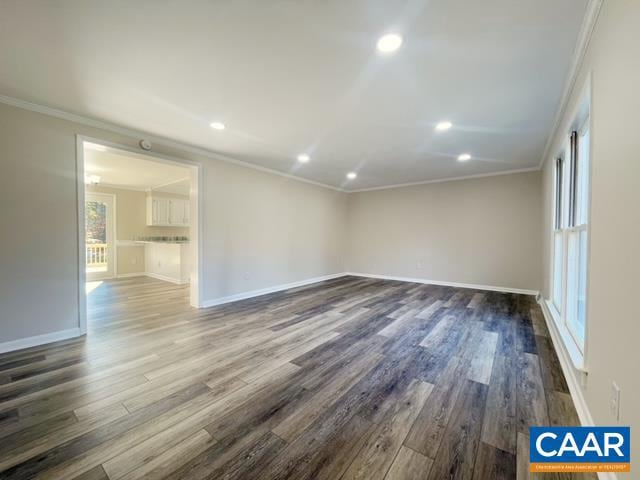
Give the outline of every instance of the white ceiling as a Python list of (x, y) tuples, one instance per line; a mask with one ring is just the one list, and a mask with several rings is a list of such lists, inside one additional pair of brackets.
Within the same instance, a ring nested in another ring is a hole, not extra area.
[[(217, 0), (166, 1), (38, 0), (2, 0), (0, 14), (0, 93), (129, 127), (199, 146), (234, 158), (334, 186), (356, 189), (535, 167), (539, 164), (560, 98), (587, 0), (359, 0)], [(395, 55), (381, 56), (374, 50), (378, 36), (389, 31), (402, 33), (405, 42)], [(447, 133), (435, 134), (432, 127), (440, 120), (451, 120), (455, 126)], [(297, 164), (295, 156), (306, 151), (313, 157), (307, 165)], [(455, 160), (459, 153), (472, 152), (474, 159), (463, 164)], [(216, 132), (208, 126), (211, 121), (223, 121), (228, 129)], [(345, 183), (345, 173), (357, 170), (358, 179)]]
[(101, 178), (99, 184), (137, 190), (153, 190), (184, 195), (188, 195), (190, 188), (190, 173), (188, 168), (181, 167), (170, 164), (143, 159), (129, 153), (111, 149), (101, 151), (103, 147), (95, 147), (90, 144), (84, 149), (85, 169), (85, 176), (97, 175)]

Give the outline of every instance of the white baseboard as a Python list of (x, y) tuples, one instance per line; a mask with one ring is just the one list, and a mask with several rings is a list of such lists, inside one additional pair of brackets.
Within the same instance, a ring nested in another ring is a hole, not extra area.
[(147, 272), (135, 272), (133, 273), (119, 274), (115, 277), (119, 279), (126, 278), (131, 278), (145, 276), (156, 279), (169, 282), (175, 284), (183, 285), (189, 282), (181, 282), (175, 278), (166, 276), (159, 274)]
[(4, 353), (46, 344), (81, 336), (81, 331), (79, 327), (51, 333), (0, 343), (0, 353)]
[(203, 308), (215, 306), (255, 297), (268, 294), (312, 284), (345, 276), (349, 274), (343, 273), (332, 274), (308, 279), (296, 282), (289, 283), (241, 293), (210, 300), (206, 300), (201, 303), (200, 307)]
[[(541, 308), (548, 329), (550, 333), (554, 348), (558, 356), (561, 367), (567, 382), (572, 399), (582, 426), (594, 426), (594, 421), (580, 387), (580, 380), (576, 374), (580, 375), (579, 370), (575, 369), (571, 360), (570, 355), (563, 341), (550, 311), (544, 298), (540, 295), (538, 302)], [(598, 478), (601, 480), (617, 480), (617, 475), (613, 472), (598, 472)]]
[(116, 278), (130, 278), (144, 276), (148, 275), (145, 273), (147, 272), (135, 272), (133, 273), (118, 274), (117, 273)]
[(520, 289), (507, 287), (501, 287), (485, 285), (471, 284), (433, 280), (418, 278), (400, 277), (394, 276), (349, 272), (345, 275), (372, 278), (417, 283), (446, 286), (461, 288), (468, 288), (472, 289), (492, 291), (530, 295), (537, 295), (539, 292), (535, 290)]
[(187, 284), (189, 282), (182, 282), (174, 278), (166, 276), (159, 274), (146, 272), (143, 275), (160, 280), (161, 280), (176, 284), (181, 285)]
[(578, 372), (573, 366), (569, 353), (566, 348), (556, 325), (549, 310), (546, 302), (541, 296), (537, 299), (540, 306), (548, 329), (550, 333), (554, 348), (558, 355), (559, 361), (568, 385), (572, 399), (573, 399), (578, 416), (582, 425), (587, 426), (593, 426), (594, 424), (592, 416), (589, 410), (580, 385), (580, 380), (576, 373)]
[(613, 472), (598, 472), (597, 474), (599, 479), (602, 480), (617, 480), (617, 475)]
[(245, 292), (233, 295), (210, 300), (206, 300), (201, 303), (201, 308), (209, 307), (237, 301), (298, 287), (345, 276), (352, 276), (381, 279), (418, 283), (439, 285), (456, 287), (461, 288), (471, 288), (481, 290), (485, 290), (532, 295), (537, 295), (539, 291), (501, 287), (459, 283), (400, 277), (349, 272), (341, 273), (312, 278), (297, 282), (279, 285), (262, 289)]

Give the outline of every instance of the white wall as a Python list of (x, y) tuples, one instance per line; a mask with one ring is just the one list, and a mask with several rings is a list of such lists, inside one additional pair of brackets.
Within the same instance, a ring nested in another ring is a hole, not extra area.
[(541, 279), (541, 249), (540, 234), (541, 212), (541, 183), (540, 172), (522, 173), (404, 187), (357, 193), (349, 195), (349, 246), (348, 269), (354, 272), (530, 290), (539, 290)]
[(553, 154), (559, 151), (572, 119), (572, 113), (580, 101), (584, 85), (591, 72), (591, 155), (592, 169), (590, 245), (586, 361), (589, 372), (582, 390), (589, 410), (596, 424), (607, 425), (616, 423), (609, 413), (610, 384), (615, 380), (621, 388), (621, 424), (632, 426), (632, 444), (636, 450), (640, 442), (640, 374), (638, 370), (640, 363), (640, 303), (637, 299), (640, 274), (640, 258), (638, 247), (640, 243), (640, 54), (640, 3), (635, 0), (605, 0), (565, 114), (554, 139), (551, 154), (544, 165), (544, 296), (550, 298), (551, 239), (553, 179)]
[[(136, 148), (139, 139), (0, 103), (0, 205), (3, 222), (0, 253), (0, 343), (76, 328), (78, 324), (78, 276), (76, 186), (76, 133)], [(226, 296), (337, 273), (344, 271), (343, 245), (346, 231), (346, 195), (340, 192), (217, 160), (180, 149), (156, 146), (156, 153), (203, 163), (204, 181), (204, 253), (203, 303)]]

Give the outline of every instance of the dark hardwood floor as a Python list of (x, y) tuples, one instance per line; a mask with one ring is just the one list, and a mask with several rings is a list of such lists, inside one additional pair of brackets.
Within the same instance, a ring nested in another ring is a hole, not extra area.
[[(200, 311), (189, 307), (186, 288), (146, 278), (104, 282), (89, 295), (90, 335), (81, 339), (0, 355), (0, 478), (93, 479), (391, 479), (528, 479), (528, 426), (579, 423), (539, 307), (530, 296), (348, 277)], [(546, 475), (550, 478), (573, 478), (568, 475)]]

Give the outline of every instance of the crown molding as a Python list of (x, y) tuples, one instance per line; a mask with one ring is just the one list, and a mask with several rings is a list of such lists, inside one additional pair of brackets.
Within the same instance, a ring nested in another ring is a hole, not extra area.
[(169, 182), (162, 184), (153, 186), (147, 189), (148, 192), (156, 191), (162, 193), (178, 195), (185, 195), (189, 196), (189, 192), (185, 193), (170, 192), (164, 191), (162, 189), (178, 183), (190, 180), (190, 177), (185, 177), (180, 179)]
[(527, 168), (510, 170), (480, 174), (477, 174), (439, 179), (398, 184), (392, 185), (350, 190), (346, 193), (357, 193), (382, 190), (408, 187), (432, 184), (458, 181), (491, 177), (538, 171), (541, 169), (538, 167)]
[(287, 178), (293, 180), (340, 192), (345, 192), (345, 190), (334, 186), (318, 182), (240, 160), (202, 148), (145, 132), (117, 125), (103, 121), (68, 112), (55, 108), (30, 102), (20, 99), (0, 94), (0, 103), (80, 124), (135, 138), (144, 138), (155, 144), (220, 161)]
[[(543, 162), (537, 167), (510, 170), (471, 175), (429, 180), (359, 189), (345, 189), (318, 182), (240, 160), (199, 147), (129, 128), (120, 126), (51, 107), (0, 94), (0, 103), (27, 110), (79, 124), (135, 138), (145, 138), (155, 144), (224, 162), (263, 172), (343, 193), (355, 193), (438, 183), (529, 172), (540, 170)], [(100, 138), (91, 140), (99, 142)], [(604, 0), (595, 0), (599, 3)], [(148, 154), (154, 152), (144, 152)]]
[(86, 187), (90, 192), (92, 188), (101, 188), (101, 187), (118, 190), (122, 190), (140, 192), (145, 192), (149, 191), (146, 188), (130, 186), (126, 186), (104, 182), (100, 182), (96, 184), (86, 184)]
[(543, 154), (538, 167), (540, 170), (549, 156), (552, 145), (558, 130), (567, 110), (570, 97), (574, 91), (576, 84), (578, 75), (582, 66), (604, 0), (589, 0), (572, 57), (572, 60), (568, 75), (566, 79), (562, 95), (553, 122), (553, 126), (548, 135)]

